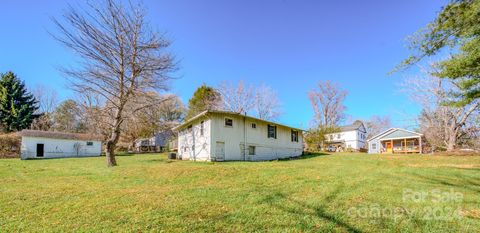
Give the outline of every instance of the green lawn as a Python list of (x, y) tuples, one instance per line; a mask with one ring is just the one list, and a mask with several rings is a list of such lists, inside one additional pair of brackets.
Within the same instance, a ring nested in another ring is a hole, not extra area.
[[(402, 156), (384, 156), (360, 154), (313, 155), (297, 160), (263, 162), (234, 162), (212, 163), (167, 160), (164, 155), (146, 155), (122, 156), (118, 158), (120, 166), (113, 168), (105, 168), (104, 157), (91, 158), (38, 160), (0, 160), (0, 231), (88, 231), (220, 231), (224, 232), (253, 231), (348, 231), (359, 232), (382, 231), (444, 231), (448, 232), (477, 231), (480, 227), (480, 157)], [(425, 199), (410, 199), (412, 193), (419, 197), (422, 192), (429, 194)]]

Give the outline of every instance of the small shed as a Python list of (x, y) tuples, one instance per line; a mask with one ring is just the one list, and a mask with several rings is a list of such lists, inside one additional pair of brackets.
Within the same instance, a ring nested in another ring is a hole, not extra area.
[(419, 133), (399, 128), (391, 128), (381, 133), (376, 135), (368, 140), (368, 153), (385, 153), (390, 154), (401, 153), (405, 154), (410, 153), (422, 153), (422, 139), (423, 135)]
[(82, 157), (95, 156), (101, 156), (102, 142), (101, 137), (95, 135), (46, 131), (30, 130), (24, 130), (20, 132), (21, 140), (21, 159), (46, 158)]

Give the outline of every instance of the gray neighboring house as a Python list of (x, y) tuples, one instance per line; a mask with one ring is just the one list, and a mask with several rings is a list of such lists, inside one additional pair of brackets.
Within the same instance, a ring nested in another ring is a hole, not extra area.
[(400, 153), (406, 154), (409, 153), (422, 153), (422, 139), (423, 135), (419, 133), (399, 128), (391, 128), (381, 133), (376, 135), (368, 140), (368, 153), (372, 154), (377, 153), (395, 154)]
[(173, 131), (169, 130), (165, 130), (167, 131), (159, 132), (155, 133), (152, 137), (148, 138), (144, 138), (138, 139), (135, 142), (135, 151), (138, 152), (144, 152), (148, 151), (161, 152), (165, 151), (170, 145), (169, 144), (170, 140), (174, 135)]

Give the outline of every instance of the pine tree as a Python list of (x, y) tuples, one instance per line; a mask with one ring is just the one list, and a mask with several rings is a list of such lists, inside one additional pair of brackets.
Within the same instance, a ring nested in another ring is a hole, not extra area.
[(400, 64), (397, 69), (408, 67), (419, 62), (425, 58), (434, 56), (442, 52), (448, 51), (451, 55), (445, 59), (436, 63), (436, 70), (433, 75), (440, 78), (446, 78), (453, 79), (460, 90), (460, 93), (455, 93), (459, 98), (454, 105), (461, 106), (465, 106), (480, 99), (480, 19), (479, 15), (480, 9), (480, 0), (453, 0), (438, 13), (437, 18), (424, 29), (418, 32), (411, 37), (409, 46), (414, 53)]
[(191, 99), (189, 100), (188, 111), (185, 119), (189, 119), (202, 112), (206, 110), (216, 110), (220, 108), (222, 103), (220, 93), (213, 88), (207, 86), (204, 84), (197, 89)]
[(35, 113), (38, 108), (37, 102), (32, 94), (27, 91), (24, 83), (18, 79), (16, 75), (12, 72), (8, 72), (4, 74), (0, 74), (1, 78), (0, 81), (0, 124), (5, 132), (18, 131), (29, 127), (34, 119), (37, 117)]

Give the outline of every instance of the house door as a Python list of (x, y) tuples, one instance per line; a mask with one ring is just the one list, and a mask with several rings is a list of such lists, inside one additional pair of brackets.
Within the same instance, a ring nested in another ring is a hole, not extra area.
[(223, 142), (216, 142), (216, 152), (215, 150), (216, 161), (223, 161), (225, 158), (225, 143)]
[(44, 144), (37, 144), (36, 151), (36, 157), (44, 157)]
[(388, 153), (392, 153), (392, 143), (390, 142), (386, 142), (386, 152)]

